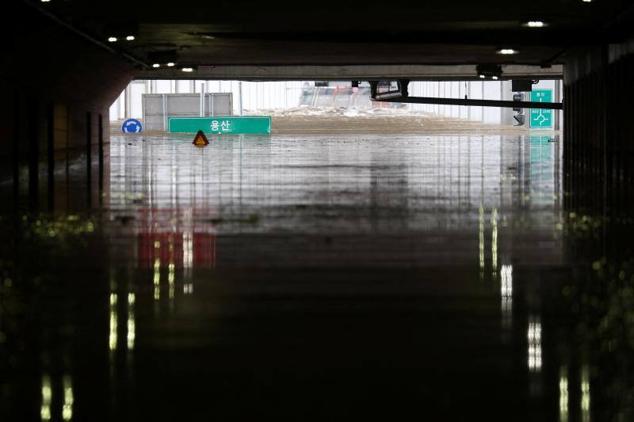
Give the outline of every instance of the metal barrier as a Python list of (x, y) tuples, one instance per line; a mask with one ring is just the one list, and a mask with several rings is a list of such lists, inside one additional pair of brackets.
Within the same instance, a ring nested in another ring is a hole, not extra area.
[(361, 87), (357, 88), (347, 87), (328, 86), (326, 87), (306, 87), (302, 89), (300, 100), (300, 105), (304, 105), (314, 107), (353, 108), (362, 109), (370, 109), (374, 107), (370, 97), (370, 87)]
[(144, 125), (146, 130), (151, 130), (166, 131), (168, 128), (168, 117), (201, 117), (221, 115), (226, 116), (233, 115), (233, 95), (230, 93), (209, 93), (207, 94), (143, 94), (142, 98), (143, 116)]

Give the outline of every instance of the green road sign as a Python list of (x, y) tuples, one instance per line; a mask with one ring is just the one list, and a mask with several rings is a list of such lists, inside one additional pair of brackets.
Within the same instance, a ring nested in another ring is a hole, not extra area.
[(240, 134), (267, 135), (271, 133), (271, 116), (214, 116), (216, 117), (169, 118), (169, 133), (195, 133), (201, 130), (205, 133), (212, 134), (222, 134), (231, 135)]
[[(553, 110), (545, 109), (531, 109), (530, 114), (530, 128), (537, 129), (553, 129)], [(552, 90), (533, 90), (531, 93), (531, 101), (536, 102), (552, 102), (553, 95)]]

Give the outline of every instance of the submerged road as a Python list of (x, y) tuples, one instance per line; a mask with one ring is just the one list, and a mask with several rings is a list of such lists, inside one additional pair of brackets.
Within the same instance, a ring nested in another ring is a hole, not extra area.
[(630, 234), (632, 221), (611, 221), (565, 208), (559, 138), (511, 135), (447, 136), (435, 135), (327, 136), (216, 139), (205, 149), (194, 148), (189, 137), (113, 137), (110, 147), (110, 173), (100, 208), (88, 210), (75, 206), (54, 214), (4, 215), (0, 221), (3, 240), (0, 282), (0, 420), (162, 421), (279, 419), (292, 421), (381, 418), (385, 420), (490, 421), (633, 421), (634, 270), (627, 248), (608, 249), (606, 237)]

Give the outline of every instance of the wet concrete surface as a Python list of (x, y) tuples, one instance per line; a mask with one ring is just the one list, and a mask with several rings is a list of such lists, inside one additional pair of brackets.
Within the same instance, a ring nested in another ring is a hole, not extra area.
[[(200, 150), (186, 137), (113, 137), (110, 149), (110, 171), (107, 186), (90, 209), (82, 209), (80, 200), (53, 213), (4, 213), (0, 222), (3, 241), (0, 281), (0, 420), (161, 420), (241, 420), (269, 418), (288, 420), (368, 419), (400, 420), (633, 421), (634, 276), (629, 241), (632, 223), (566, 208), (559, 140), (548, 136), (408, 136), (325, 136), (221, 139)], [(83, 194), (66, 189), (57, 204), (69, 204), (67, 196)]]

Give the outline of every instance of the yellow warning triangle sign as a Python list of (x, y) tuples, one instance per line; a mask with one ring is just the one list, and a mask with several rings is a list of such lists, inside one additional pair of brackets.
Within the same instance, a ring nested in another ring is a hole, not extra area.
[(209, 141), (205, 135), (202, 130), (199, 130), (196, 135), (193, 141), (193, 145), (197, 146), (198, 147), (203, 147), (208, 145)]

